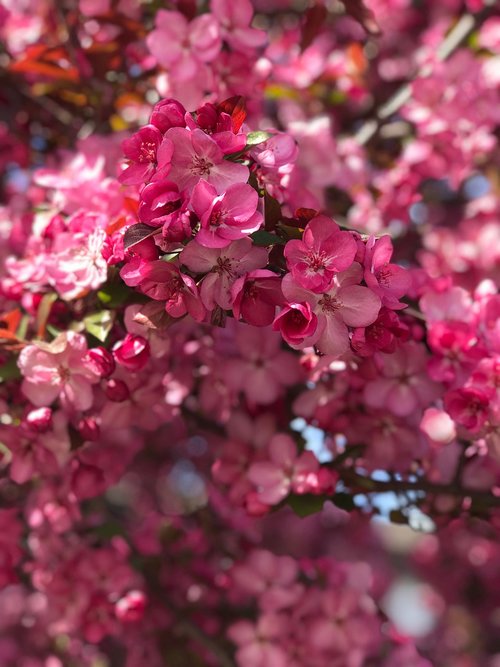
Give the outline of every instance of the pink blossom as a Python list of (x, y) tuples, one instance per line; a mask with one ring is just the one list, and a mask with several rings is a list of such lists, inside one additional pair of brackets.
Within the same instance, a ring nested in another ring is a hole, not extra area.
[(249, 272), (235, 281), (231, 289), (231, 294), (233, 302), (233, 312), (236, 319), (242, 319), (247, 323), (255, 326), (264, 327), (270, 325), (274, 320), (277, 306), (282, 305), (284, 299), (281, 290), (279, 277), (271, 271), (263, 269)]
[(90, 232), (86, 230), (78, 231), (66, 231), (57, 235), (49, 256), (45, 258), (47, 277), (48, 281), (63, 299), (69, 301), (85, 295), (88, 291), (97, 289), (107, 280), (108, 265), (102, 253), (106, 239), (106, 232), (100, 228)]
[(162, 99), (154, 107), (150, 119), (150, 123), (164, 133), (172, 127), (185, 127), (186, 124), (185, 119), (186, 111), (182, 104), (174, 99)]
[(93, 365), (96, 374), (103, 378), (107, 378), (111, 376), (115, 369), (115, 361), (112, 354), (108, 350), (101, 346), (90, 349), (87, 354), (87, 357), (89, 361), (89, 365)]
[(458, 424), (462, 426), (472, 433), (479, 433), (485, 424), (488, 417), (488, 413), (489, 399), (488, 394), (479, 388), (468, 386), (448, 392), (445, 396), (445, 408), (453, 420)]
[(140, 287), (141, 291), (153, 299), (166, 302), (165, 309), (173, 317), (182, 317), (188, 313), (197, 321), (201, 321), (205, 315), (205, 308), (201, 302), (196, 284), (191, 277), (179, 271), (179, 269), (171, 263), (160, 260), (152, 261), (144, 261), (139, 257), (135, 257), (121, 269), (121, 275), (126, 284)]
[(231, 578), (233, 582), (240, 590), (259, 598), (259, 605), (267, 612), (277, 611), (284, 608), (289, 607), (297, 602), (303, 593), (303, 586), (297, 582), (299, 571), (297, 562), (289, 556), (277, 556), (270, 552), (263, 549), (254, 549), (243, 563), (236, 563), (231, 572)]
[(377, 353), (375, 357), (381, 376), (367, 383), (364, 392), (364, 398), (367, 404), (374, 408), (386, 408), (396, 415), (401, 416), (407, 416), (430, 404), (434, 397), (438, 395), (439, 387), (427, 377), (426, 368), (428, 357), (423, 345), (413, 342), (409, 342), (399, 347), (393, 354), (385, 354)]
[(231, 241), (241, 239), (259, 229), (263, 220), (262, 214), (256, 211), (260, 200), (257, 193), (251, 186), (243, 183), (235, 183), (228, 186), (224, 193), (218, 196), (215, 188), (206, 181), (201, 180), (192, 191), (191, 204), (200, 221), (201, 227), (196, 237), (197, 241), (202, 245), (211, 248), (220, 248), (229, 245)]
[(295, 139), (289, 134), (282, 132), (270, 131), (271, 137), (258, 145), (250, 151), (250, 154), (257, 164), (265, 168), (272, 169), (276, 169), (290, 165), (296, 161), (298, 153), (298, 148)]
[(257, 624), (242, 620), (237, 622), (230, 627), (228, 633), (229, 637), (238, 647), (236, 655), (239, 664), (243, 667), (288, 667), (290, 663), (288, 655), (281, 641), (281, 636), (286, 636), (287, 630), (287, 618), (274, 614), (267, 614), (259, 617)]
[[(119, 176), (120, 182), (126, 185), (138, 185), (149, 181), (155, 170), (157, 165), (159, 148), (163, 138), (161, 132), (153, 125), (147, 125), (143, 127), (131, 137), (126, 139), (122, 143), (122, 148), (124, 156), (129, 160), (130, 164)], [(168, 163), (172, 149), (171, 143), (166, 142), (162, 151), (162, 163)]]
[(190, 193), (195, 185), (202, 179), (214, 186), (218, 194), (223, 194), (228, 187), (235, 183), (246, 183), (249, 175), (248, 168), (242, 164), (224, 160), (224, 154), (215, 141), (201, 130), (197, 129), (190, 131), (186, 129), (176, 127), (168, 130), (165, 136), (171, 141), (174, 147), (169, 175), (169, 179), (176, 183), (181, 191), (187, 189)]
[(356, 353), (361, 356), (366, 357), (372, 356), (377, 351), (391, 353), (395, 351), (399, 343), (410, 339), (410, 329), (408, 325), (401, 321), (397, 314), (393, 311), (382, 306), (376, 321), (372, 324), (364, 328), (358, 328), (354, 331), (351, 342), (351, 346)]
[(50, 344), (42, 343), (27, 346), (22, 350), (18, 360), (18, 365), (24, 378), (22, 385), (22, 391), (35, 406), (49, 406), (57, 397), (66, 409), (87, 410), (93, 402), (92, 385), (99, 381), (99, 377), (87, 357), (87, 342), (83, 335), (70, 331), (59, 334)]
[(149, 183), (141, 190), (139, 210), (139, 219), (143, 222), (153, 227), (159, 227), (166, 224), (167, 228), (173, 215), (181, 208), (184, 199), (176, 184), (162, 178), (160, 178)]
[(255, 29), (250, 26), (253, 15), (253, 8), (250, 0), (240, 0), (236, 3), (231, 0), (211, 0), (210, 5), (212, 13), (219, 22), (222, 38), (234, 49), (247, 54), (249, 49), (253, 49), (264, 45), (267, 39), (265, 31)]
[(238, 323), (235, 329), (235, 340), (240, 356), (227, 359), (222, 369), (222, 377), (230, 388), (234, 391), (243, 391), (249, 401), (261, 405), (267, 405), (276, 401), (286, 387), (290, 386), (300, 381), (302, 377), (302, 372), (295, 357), (292, 353), (280, 350), (281, 338), (279, 334), (273, 332), (269, 329), (262, 329)]
[(367, 326), (376, 320), (380, 307), (380, 299), (370, 290), (357, 284), (361, 277), (361, 267), (357, 264), (353, 264), (350, 269), (335, 275), (331, 288), (323, 294), (318, 294), (303, 288), (296, 283), (291, 274), (287, 274), (283, 280), (282, 287), (284, 295), (289, 302), (302, 303), (308, 303), (318, 319), (318, 325), (313, 335), (303, 341), (303, 346), (309, 346), (316, 345), (320, 351), (325, 354), (339, 356), (346, 352), (349, 347), (349, 327)]
[(148, 363), (150, 356), (150, 350), (148, 341), (140, 335), (135, 335), (128, 333), (124, 339), (116, 343), (113, 347), (113, 355), (116, 361), (122, 366), (128, 370), (136, 372), (142, 369)]
[(23, 427), (11, 427), (2, 431), (2, 439), (11, 452), (11, 459), (9, 473), (11, 479), (18, 484), (23, 484), (37, 476), (54, 475), (60, 470), (69, 457), (70, 449), (70, 441), (67, 429), (67, 420), (60, 411), (53, 416), (51, 428), (46, 430), (42, 433)]
[(296, 283), (306, 289), (319, 293), (326, 292), (331, 287), (334, 274), (345, 270), (353, 263), (356, 252), (356, 244), (350, 232), (341, 232), (336, 224), (330, 219), (325, 216), (316, 216), (306, 226), (302, 240), (291, 240), (286, 245), (284, 251), (288, 267)]
[(392, 242), (390, 236), (386, 235), (377, 239), (373, 236), (367, 241), (364, 262), (365, 269), (364, 278), (366, 283), (381, 299), (384, 306), (396, 310), (406, 307), (398, 301), (409, 289), (411, 282), (409, 274), (403, 267), (389, 263), (393, 252)]
[(193, 130), (199, 128), (212, 137), (225, 155), (242, 151), (246, 145), (246, 134), (241, 131), (242, 122), (238, 120), (235, 122), (231, 116), (214, 104), (207, 103), (197, 109), (195, 115), (186, 115), (186, 124), (189, 129)]
[(318, 461), (312, 452), (305, 451), (298, 456), (296, 443), (289, 436), (278, 434), (269, 442), (269, 462), (258, 462), (251, 465), (248, 471), (247, 475), (250, 480), (257, 488), (259, 500), (264, 503), (271, 505), (277, 504), (292, 492), (299, 493), (309, 493), (315, 486), (308, 482), (310, 477), (312, 482), (319, 469)]
[(233, 301), (231, 293), (231, 288), (235, 281), (241, 276), (256, 269), (264, 267), (267, 263), (268, 253), (266, 249), (253, 246), (251, 239), (245, 238), (232, 242), (224, 248), (205, 248), (196, 241), (192, 241), (185, 247), (180, 256), (180, 262), (186, 266), (191, 272), (207, 274), (201, 283), (200, 293), (203, 303), (208, 310), (213, 310), (216, 304), (225, 310), (229, 310), (232, 306)]
[(306, 302), (302, 303), (293, 303), (285, 305), (281, 311), (276, 317), (273, 323), (273, 330), (279, 330), (284, 340), (292, 347), (299, 347), (303, 344), (305, 339), (313, 336), (316, 330), (318, 319), (312, 310), (309, 303)]
[(214, 60), (220, 51), (221, 44), (218, 21), (209, 13), (203, 14), (190, 22), (179, 12), (160, 9), (156, 14), (155, 29), (146, 38), (147, 45), (153, 55), (161, 65), (172, 70), (179, 81), (185, 81), (190, 79), (195, 75), (200, 64)]

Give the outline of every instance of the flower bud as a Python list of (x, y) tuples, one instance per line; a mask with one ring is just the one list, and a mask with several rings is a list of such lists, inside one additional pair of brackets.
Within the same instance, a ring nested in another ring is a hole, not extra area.
[(150, 123), (159, 129), (163, 133), (173, 127), (186, 127), (185, 118), (186, 110), (179, 102), (173, 99), (165, 99), (158, 102), (153, 109), (150, 119)]
[(115, 607), (115, 613), (118, 619), (124, 622), (135, 622), (140, 620), (143, 616), (147, 600), (145, 594), (139, 590), (130, 591), (116, 602)]
[(120, 380), (116, 379), (110, 379), (107, 383), (105, 389), (105, 393), (108, 399), (115, 402), (122, 402), (128, 399), (130, 395), (129, 389), (126, 383)]
[(32, 410), (25, 416), (24, 421), (27, 426), (32, 430), (41, 433), (46, 432), (52, 426), (52, 410), (48, 407), (40, 407)]
[(148, 341), (140, 335), (127, 334), (124, 340), (117, 343), (113, 349), (113, 354), (116, 361), (128, 370), (135, 372), (141, 370), (146, 364), (150, 357), (150, 350)]
[(115, 369), (115, 361), (112, 354), (102, 346), (98, 346), (89, 350), (87, 356), (94, 371), (102, 378), (107, 378), (111, 376)]
[(100, 428), (96, 421), (94, 417), (84, 417), (80, 419), (77, 425), (77, 429), (79, 433), (84, 440), (93, 442), (98, 440), (100, 435)]

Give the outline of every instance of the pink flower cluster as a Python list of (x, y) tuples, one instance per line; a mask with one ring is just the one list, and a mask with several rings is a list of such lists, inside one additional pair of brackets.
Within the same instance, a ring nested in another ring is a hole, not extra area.
[(336, 562), (332, 559), (299, 563), (289, 556), (276, 556), (268, 551), (256, 550), (251, 552), (245, 562), (235, 566), (230, 575), (240, 595), (256, 599), (259, 611), (256, 622), (241, 620), (229, 627), (229, 636), (237, 646), (236, 656), (239, 667), (300, 667), (306, 664), (316, 667), (336, 666), (361, 667), (367, 658), (378, 650), (381, 638), (376, 608), (370, 595), (371, 577), (369, 569), (362, 564)]
[[(124, 150), (130, 164), (119, 178), (126, 184), (144, 184), (140, 191), (139, 218), (144, 225), (158, 229), (158, 234), (138, 226), (137, 242), (130, 245), (121, 275), (127, 285), (137, 287), (150, 298), (165, 302), (165, 309), (171, 317), (178, 318), (188, 313), (199, 322), (213, 315), (215, 310), (232, 311), (235, 318), (254, 326), (272, 326), (292, 348), (315, 347), (325, 354), (339, 356), (348, 351), (352, 332), (359, 338), (366, 328), (378, 321), (378, 329), (384, 329), (388, 314), (378, 320), (382, 305), (389, 312), (405, 307), (399, 300), (409, 288), (409, 277), (403, 268), (391, 263), (392, 245), (389, 237), (371, 238), (365, 244), (358, 235), (340, 229), (336, 223), (324, 215), (316, 215), (307, 223), (301, 240), (289, 240), (282, 251), (289, 273), (283, 276), (268, 268), (268, 250), (254, 245), (252, 235), (263, 226), (263, 202), (258, 193), (247, 181), (252, 173), (264, 188), (269, 174), (286, 166), (295, 156), (294, 145), (286, 135), (265, 133), (260, 144), (250, 150), (247, 143), (254, 135), (244, 133), (237, 106), (231, 100), (218, 106), (207, 104), (192, 114), (187, 114), (178, 102), (163, 99), (154, 109), (150, 124), (124, 143)], [(279, 243), (279, 237), (269, 233), (265, 245)], [(399, 320), (392, 314), (391, 327)], [(223, 110), (231, 104), (231, 115)], [(134, 226), (126, 233), (133, 236)]]

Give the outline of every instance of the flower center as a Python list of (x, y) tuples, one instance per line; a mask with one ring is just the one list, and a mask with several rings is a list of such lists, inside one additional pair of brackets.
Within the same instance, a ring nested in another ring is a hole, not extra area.
[(143, 163), (146, 162), (155, 162), (156, 158), (156, 144), (152, 142), (143, 142), (141, 146), (139, 158), (139, 162)]
[(326, 258), (325, 253), (321, 252), (320, 253), (316, 252), (310, 252), (306, 259), (307, 263), (311, 270), (317, 272), (321, 270), (326, 270)]
[(324, 294), (322, 298), (319, 302), (323, 313), (330, 315), (334, 313), (342, 307), (342, 302), (335, 297), (327, 294)]
[(207, 159), (196, 156), (192, 159), (191, 172), (192, 174), (202, 176), (209, 175), (211, 169), (214, 165)]
[(222, 275), (225, 273), (232, 276), (232, 267), (231, 263), (229, 259), (225, 257), (219, 257), (217, 260), (217, 266), (213, 269), (218, 275)]

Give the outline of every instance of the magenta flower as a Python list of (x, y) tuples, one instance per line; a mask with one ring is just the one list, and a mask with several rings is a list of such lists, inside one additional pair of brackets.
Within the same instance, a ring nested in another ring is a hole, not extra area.
[(281, 280), (274, 272), (265, 269), (252, 271), (237, 279), (230, 290), (233, 301), (233, 312), (236, 319), (242, 319), (247, 323), (255, 326), (262, 327), (270, 325), (274, 320), (277, 306), (282, 305), (284, 300), (281, 290)]
[(187, 81), (195, 76), (201, 64), (214, 60), (219, 53), (221, 46), (218, 21), (209, 13), (205, 13), (190, 22), (179, 12), (160, 9), (156, 14), (155, 29), (146, 38), (147, 46), (160, 65), (170, 69), (175, 73), (175, 78), (180, 81)]
[(2, 430), (2, 440), (9, 450), (11, 455), (9, 474), (10, 478), (18, 484), (23, 484), (37, 476), (52, 475), (57, 474), (69, 457), (71, 445), (67, 429), (67, 420), (60, 410), (54, 416), (50, 429), (41, 433), (23, 425), (19, 427), (7, 427)]
[(312, 452), (306, 451), (298, 456), (296, 444), (290, 436), (283, 434), (277, 434), (272, 439), (269, 445), (269, 461), (257, 462), (252, 464), (249, 469), (247, 475), (249, 479), (257, 488), (259, 501), (269, 505), (276, 505), (293, 491), (297, 493), (305, 493), (311, 490), (308, 484), (308, 477), (314, 477), (319, 469), (319, 463)]
[(222, 194), (233, 183), (246, 183), (249, 175), (248, 168), (244, 165), (226, 160), (222, 151), (215, 141), (201, 130), (197, 129), (190, 131), (184, 128), (175, 128), (168, 130), (165, 136), (171, 141), (174, 147), (169, 175), (169, 179), (178, 185), (179, 190), (187, 189), (190, 193), (198, 182), (202, 179), (213, 185), (218, 194)]
[(428, 406), (438, 394), (438, 385), (428, 378), (427, 371), (428, 356), (424, 346), (415, 342), (409, 342), (399, 347), (393, 354), (385, 354), (377, 353), (375, 358), (379, 369), (379, 376), (365, 386), (364, 397), (366, 402), (370, 407), (388, 410), (398, 416), (408, 416)]
[(372, 236), (367, 242), (364, 263), (365, 268), (364, 275), (365, 282), (374, 292), (380, 296), (383, 305), (394, 310), (405, 308), (405, 304), (399, 303), (399, 298), (406, 294), (411, 284), (410, 274), (403, 267), (389, 263), (393, 252), (392, 242), (390, 236), (386, 235), (378, 239)]
[(316, 331), (318, 319), (312, 310), (310, 304), (306, 302), (304, 303), (292, 303), (286, 305), (275, 319), (273, 323), (273, 330), (279, 330), (283, 338), (289, 345), (293, 347), (302, 345), (305, 339), (313, 335)]
[(255, 29), (250, 26), (253, 16), (253, 8), (250, 0), (239, 0), (235, 3), (234, 0), (211, 0), (210, 6), (212, 14), (216, 17), (220, 24), (221, 32), (224, 39), (234, 50), (247, 54), (249, 49), (253, 49), (265, 45), (267, 37), (265, 31)]
[(456, 423), (465, 428), (472, 433), (479, 433), (487, 421), (489, 412), (490, 398), (486, 392), (481, 388), (469, 386), (448, 392), (445, 396), (445, 407), (450, 416)]
[(152, 299), (166, 302), (165, 309), (171, 316), (177, 318), (182, 317), (188, 313), (197, 321), (203, 320), (206, 311), (200, 299), (197, 287), (193, 279), (189, 276), (180, 272), (178, 268), (171, 263), (160, 260), (150, 261), (145, 261), (138, 257), (135, 257), (122, 268), (120, 275), (127, 285), (140, 287), (141, 291)]
[(353, 264), (350, 269), (336, 275), (331, 288), (323, 294), (317, 294), (298, 285), (290, 274), (285, 275), (282, 284), (283, 294), (290, 303), (308, 303), (318, 319), (318, 325), (313, 335), (303, 341), (303, 346), (315, 345), (324, 354), (339, 356), (346, 352), (349, 347), (349, 327), (364, 327), (374, 322), (378, 315), (381, 305), (379, 297), (367, 288), (357, 284), (361, 277), (361, 267), (357, 264)]
[(230, 288), (239, 277), (249, 272), (263, 267), (267, 264), (268, 254), (267, 249), (254, 246), (249, 238), (243, 238), (228, 245), (224, 248), (205, 248), (196, 241), (192, 241), (185, 247), (180, 256), (180, 260), (191, 272), (207, 274), (202, 281), (200, 291), (202, 301), (207, 309), (212, 310), (216, 304), (225, 310), (229, 310), (232, 306), (233, 301)]
[(119, 181), (126, 185), (139, 185), (145, 182), (149, 181), (155, 170), (158, 162), (164, 164), (168, 163), (172, 149), (171, 145), (168, 142), (163, 145), (161, 153), (158, 155), (160, 146), (163, 138), (161, 133), (158, 128), (153, 125), (147, 125), (143, 127), (131, 137), (126, 139), (122, 143), (122, 149), (125, 156), (130, 162), (129, 166), (119, 175)]
[(36, 406), (48, 406), (58, 397), (63, 405), (67, 410), (86, 410), (91, 407), (93, 399), (92, 386), (100, 380), (99, 375), (95, 372), (93, 364), (87, 357), (87, 343), (84, 335), (69, 331), (60, 334), (51, 344), (39, 343), (25, 347), (19, 356), (18, 365), (24, 378), (22, 385), (22, 390), (26, 397)]
[(200, 219), (201, 227), (196, 237), (197, 241), (203, 246), (211, 248), (221, 248), (227, 246), (233, 241), (243, 238), (260, 228), (263, 221), (262, 214), (256, 211), (259, 201), (258, 193), (251, 186), (244, 183), (235, 183), (229, 186), (223, 194), (217, 195), (216, 189), (206, 181), (202, 180), (195, 186), (192, 195), (191, 204), (195, 212)]
[(178, 189), (176, 184), (164, 179), (159, 179), (148, 183), (142, 190), (140, 194), (139, 219), (152, 227), (159, 227), (165, 224), (168, 226), (171, 216), (183, 205), (183, 198)]
[(141, 336), (128, 333), (124, 339), (116, 343), (113, 348), (113, 355), (117, 363), (132, 372), (136, 372), (142, 369), (148, 363), (150, 356), (150, 349), (148, 341)]
[(331, 285), (335, 274), (345, 270), (353, 263), (357, 248), (355, 240), (349, 232), (342, 232), (333, 221), (325, 216), (316, 216), (306, 226), (302, 240), (291, 240), (286, 245), (284, 251), (288, 267), (296, 283), (308, 290), (318, 293), (326, 292)]
[(158, 128), (163, 134), (172, 127), (185, 127), (186, 124), (185, 119), (186, 111), (181, 103), (174, 99), (162, 99), (154, 107), (150, 119), (150, 124)]
[(236, 329), (235, 341), (240, 356), (228, 359), (221, 369), (222, 378), (229, 388), (236, 392), (243, 392), (249, 402), (261, 405), (268, 405), (274, 402), (283, 394), (284, 388), (294, 385), (303, 379), (302, 369), (293, 353), (280, 349), (281, 337), (270, 330), (239, 324), (232, 322)]

